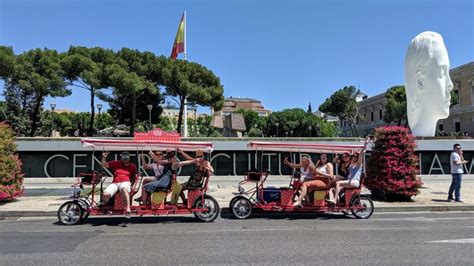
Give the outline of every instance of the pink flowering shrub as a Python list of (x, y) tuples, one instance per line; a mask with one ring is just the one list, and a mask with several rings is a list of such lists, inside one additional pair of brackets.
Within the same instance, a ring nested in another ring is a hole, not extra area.
[(381, 196), (389, 200), (408, 200), (419, 193), (419, 188), (423, 185), (417, 174), (419, 173), (418, 166), (418, 158), (414, 153), (416, 146), (414, 138), (409, 132), (407, 128), (394, 126), (388, 126), (375, 129), (375, 141), (367, 165), (367, 177), (365, 181), (365, 185), (374, 195)]
[(23, 189), (22, 185), (23, 181), (21, 170), (22, 164), (16, 152), (16, 145), (14, 142), (14, 133), (9, 126), (4, 123), (0, 123), (0, 202), (12, 201), (23, 194)]

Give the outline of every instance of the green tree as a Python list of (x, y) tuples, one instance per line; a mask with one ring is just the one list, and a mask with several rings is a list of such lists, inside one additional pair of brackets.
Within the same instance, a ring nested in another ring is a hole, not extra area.
[(153, 64), (155, 57), (151, 57), (150, 53), (142, 53), (137, 50), (133, 50), (127, 48), (123, 48), (117, 52), (117, 57), (114, 63), (106, 67), (107, 75), (109, 79), (109, 84), (115, 89), (114, 93), (117, 95), (130, 98), (131, 104), (130, 135), (133, 135), (135, 128), (137, 104), (137, 99), (144, 95), (146, 90), (147, 91), (152, 94), (159, 93), (155, 82), (150, 81), (147, 77), (148, 68), (147, 64)]
[(175, 100), (179, 106), (180, 110), (178, 118), (177, 131), (181, 133), (181, 127), (185, 101), (189, 104), (193, 105), (210, 106), (215, 110), (219, 110), (223, 105), (223, 88), (218, 77), (213, 74), (214, 73), (201, 65), (196, 63), (179, 60), (170, 60), (168, 65), (163, 70), (161, 73), (161, 77), (166, 91), (166, 96), (168, 96)]
[[(149, 113), (147, 105), (152, 105), (151, 118), (152, 124), (157, 124), (160, 120), (160, 115), (162, 112), (162, 107), (159, 105), (162, 100), (162, 95), (159, 93), (151, 93), (146, 89), (141, 96), (137, 98), (136, 111), (136, 120), (138, 121), (147, 122), (143, 125), (148, 129), (149, 125)], [(100, 98), (108, 102), (110, 106), (109, 112), (114, 119), (120, 124), (124, 124), (131, 125), (132, 101), (130, 97), (123, 95), (119, 95), (115, 93), (109, 95), (101, 94)]]
[(308, 107), (307, 111), (308, 113), (312, 113), (312, 108), (311, 103), (310, 101)]
[(66, 54), (64, 54), (61, 62), (65, 73), (65, 76), (71, 85), (87, 90), (90, 94), (90, 108), (89, 131), (91, 135), (94, 129), (95, 105), (95, 97), (101, 89), (104, 89), (108, 87), (108, 80), (105, 71), (107, 65), (112, 64), (115, 56), (115, 53), (111, 50), (98, 47), (91, 48), (71, 46)]
[(353, 86), (345, 86), (345, 87), (333, 93), (330, 97), (326, 99), (324, 103), (319, 106), (319, 111), (326, 113), (333, 116), (337, 116), (341, 121), (346, 121), (349, 125), (351, 129), (353, 136), (359, 136), (356, 124), (356, 120), (359, 114), (358, 106), (356, 100), (356, 96), (361, 92)]
[(405, 86), (393, 86), (389, 88), (385, 94), (385, 96), (387, 103), (386, 105), (383, 119), (388, 125), (393, 122), (397, 122), (397, 125), (400, 126), (403, 119), (406, 119), (407, 115), (407, 102), (406, 97)]
[[(321, 118), (307, 112), (300, 108), (295, 108), (293, 109), (288, 109), (278, 112), (274, 112), (269, 115), (267, 119), (266, 126), (263, 133), (268, 136), (278, 136), (305, 137), (331, 137), (335, 136), (337, 129), (336, 124), (328, 122)], [(278, 135), (277, 132), (277, 122), (278, 124)]]
[[(261, 133), (262, 132), (264, 127), (265, 127), (266, 122), (264, 117), (260, 117), (258, 113), (258, 112), (252, 110), (246, 109), (240, 109), (235, 112), (237, 112), (242, 114), (244, 118), (246, 129), (247, 130), (243, 133), (249, 133), (252, 128), (259, 129)], [(254, 129), (254, 133), (256, 132)]]
[(0, 121), (5, 121), (7, 116), (6, 115), (6, 102), (4, 101), (0, 101)]
[(14, 70), (15, 62), (15, 55), (13, 51), (12, 47), (2, 46), (0, 46), (0, 78), (5, 78), (10, 77)]
[[(64, 79), (64, 73), (60, 64), (61, 58), (57, 51), (46, 49), (33, 49), (16, 56), (13, 71), (2, 77), (5, 82), (5, 89), (4, 94), (9, 96), (7, 101), (12, 102), (23, 103), (15, 108), (24, 108), (20, 111), (24, 114), (27, 114), (31, 123), (29, 133), (30, 136), (34, 136), (38, 127), (38, 122), (40, 118), (41, 108), (46, 97), (64, 97), (70, 95), (71, 91), (66, 88), (67, 83)], [(12, 105), (6, 104), (10, 107)]]
[(160, 118), (160, 120), (157, 126), (163, 130), (166, 131), (173, 131), (175, 128), (175, 123), (172, 118), (165, 116), (162, 115)]

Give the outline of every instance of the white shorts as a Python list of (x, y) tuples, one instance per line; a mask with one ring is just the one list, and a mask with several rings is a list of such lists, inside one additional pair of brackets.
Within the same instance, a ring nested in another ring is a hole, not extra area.
[(131, 183), (127, 181), (125, 182), (116, 183), (112, 183), (105, 189), (104, 193), (107, 193), (113, 196), (118, 192), (116, 191), (121, 191), (122, 189), (126, 189), (130, 194), (131, 188)]

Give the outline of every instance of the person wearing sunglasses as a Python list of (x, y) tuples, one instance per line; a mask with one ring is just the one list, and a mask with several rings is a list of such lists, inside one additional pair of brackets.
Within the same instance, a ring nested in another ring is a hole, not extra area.
[(158, 179), (163, 173), (164, 168), (166, 164), (168, 164), (167, 160), (163, 160), (163, 153), (160, 151), (149, 151), (149, 155), (152, 160), (152, 163), (147, 163), (145, 159), (145, 154), (140, 155), (142, 167), (146, 170), (153, 169), (154, 176), (150, 177), (144, 177), (142, 182), (142, 195), (138, 198), (134, 200), (140, 202), (143, 204), (147, 204), (150, 197), (149, 193), (143, 188), (143, 186), (149, 183)]
[(204, 158), (204, 152), (200, 150), (196, 151), (195, 159), (185, 152), (180, 149), (177, 149), (177, 152), (181, 154), (185, 159), (189, 161), (193, 161), (195, 165), (195, 169), (193, 173), (186, 182), (181, 183), (177, 184), (177, 189), (172, 196), (172, 204), (177, 204), (177, 196), (178, 194), (184, 204), (187, 204), (186, 196), (185, 196), (184, 192), (190, 188), (201, 188), (204, 184), (205, 178), (207, 178), (215, 172), (212, 166), (209, 161)]
[(358, 188), (360, 185), (361, 177), (362, 173), (363, 153), (364, 152), (358, 153), (357, 152), (352, 155), (350, 164), (348, 168), (348, 175), (347, 180), (341, 180), (336, 182), (334, 189), (329, 192), (329, 199), (327, 200), (329, 203), (336, 204), (339, 200), (339, 194), (343, 188)]
[[(462, 148), (460, 144), (453, 144), (453, 150), (450, 156), (450, 165), (451, 169), (452, 181), (448, 193), (448, 201), (454, 200), (461, 203), (463, 202), (461, 199), (461, 188), (462, 176), (464, 172), (463, 167), (468, 161), (464, 160)], [(455, 197), (453, 199), (453, 191)]]

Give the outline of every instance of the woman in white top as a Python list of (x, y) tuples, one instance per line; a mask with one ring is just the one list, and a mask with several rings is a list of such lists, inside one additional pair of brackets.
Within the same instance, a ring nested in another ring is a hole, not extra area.
[(149, 156), (153, 159), (153, 163), (149, 164), (145, 161), (144, 154), (141, 154), (141, 164), (143, 168), (147, 170), (149, 169), (153, 169), (154, 173), (154, 177), (144, 177), (142, 181), (142, 196), (136, 199), (139, 202), (141, 197), (141, 203), (146, 204), (149, 197), (149, 193), (146, 192), (143, 188), (144, 185), (153, 181), (154, 181), (163, 174), (164, 165), (156, 162), (163, 162), (163, 153), (159, 151), (154, 151), (156, 152), (149, 151)]
[[(361, 153), (357, 153), (357, 152), (352, 155), (351, 162), (348, 169), (348, 176), (347, 180), (343, 180), (337, 181), (334, 190), (334, 194), (330, 190), (328, 202), (335, 204), (339, 201), (339, 194), (342, 188), (357, 188), (360, 186), (362, 171), (363, 156), (364, 152), (362, 151)], [(365, 145), (364, 148), (365, 150)]]
[(314, 175), (315, 169), (314, 165), (310, 158), (306, 156), (302, 156), (301, 158), (301, 162), (297, 164), (291, 163), (286, 156), (284, 159), (284, 164), (285, 164), (294, 169), (300, 169), (301, 177), (303, 178), (303, 182), (312, 180)]
[(303, 184), (300, 196), (297, 201), (292, 205), (296, 207), (301, 207), (302, 201), (306, 196), (309, 191), (317, 189), (326, 189), (334, 177), (333, 172), (333, 167), (332, 163), (328, 162), (327, 154), (321, 154), (320, 160), (316, 164), (313, 177), (313, 180), (305, 182)]

